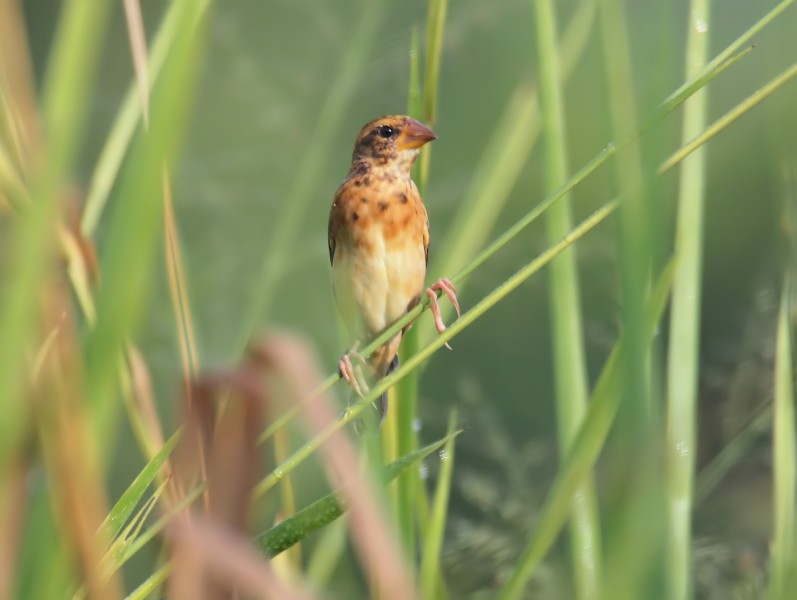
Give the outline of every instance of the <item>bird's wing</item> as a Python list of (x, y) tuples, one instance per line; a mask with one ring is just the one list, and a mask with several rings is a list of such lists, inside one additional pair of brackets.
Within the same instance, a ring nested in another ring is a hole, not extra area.
[(423, 234), (423, 243), (425, 258), (425, 263), (428, 268), (429, 251), (430, 241), (430, 234), (429, 221), (428, 214), (425, 207), (422, 202), (420, 204), (423, 210), (424, 221)]
[(330, 262), (331, 266), (333, 264), (336, 246), (336, 238), (335, 236), (338, 225), (339, 218), (338, 214), (340, 210), (340, 189), (335, 193), (335, 197), (330, 211), (328, 223), (328, 245)]
[(333, 234), (332, 225), (332, 218), (330, 218), (328, 226), (328, 246), (330, 262), (331, 266), (333, 264), (336, 245), (336, 241)]

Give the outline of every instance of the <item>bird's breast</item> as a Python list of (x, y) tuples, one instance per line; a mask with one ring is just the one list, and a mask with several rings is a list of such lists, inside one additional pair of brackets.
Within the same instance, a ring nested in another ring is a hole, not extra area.
[(337, 219), (344, 221), (337, 228), (342, 232), (336, 236), (336, 249), (333, 265), (335, 297), (343, 317), (354, 334), (359, 336), (375, 334), (399, 318), (418, 301), (423, 288), (426, 268), (424, 240), (426, 217), (414, 186), (403, 186), (388, 193), (369, 187), (353, 187), (353, 192), (337, 199)]

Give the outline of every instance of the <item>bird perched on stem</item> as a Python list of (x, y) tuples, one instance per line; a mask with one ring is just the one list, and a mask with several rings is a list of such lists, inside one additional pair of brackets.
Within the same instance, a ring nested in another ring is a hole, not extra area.
[[(392, 115), (378, 118), (365, 125), (357, 136), (348, 175), (335, 194), (328, 222), (328, 245), (333, 274), (333, 289), (336, 303), (344, 321), (358, 343), (368, 341), (400, 318), (419, 302), (424, 290), (430, 238), (427, 212), (411, 174), (412, 166), (423, 145), (437, 138), (432, 130), (408, 116)], [(403, 330), (364, 359), (351, 351), (353, 356), (367, 363), (368, 379), (373, 383), (398, 367), (398, 350)], [(447, 295), (459, 314), (455, 288), (448, 279), (440, 279), (424, 291), (430, 300), (436, 328), (442, 333), (445, 329), (440, 313), (436, 292), (441, 291)], [(338, 362), (341, 374), (360, 396), (368, 384), (358, 378), (348, 353)], [(385, 392), (376, 404), (381, 418), (385, 414), (387, 397)]]

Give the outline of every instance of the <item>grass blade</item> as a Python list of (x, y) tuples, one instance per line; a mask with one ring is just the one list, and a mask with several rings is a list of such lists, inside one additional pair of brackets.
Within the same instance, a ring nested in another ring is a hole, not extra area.
[(784, 283), (777, 325), (775, 363), (773, 427), (773, 469), (774, 481), (773, 500), (772, 570), (769, 593), (771, 599), (787, 598), (786, 587), (795, 563), (795, 503), (797, 484), (797, 433), (795, 429), (793, 356), (789, 310), (790, 298), (790, 281), (788, 276)]
[(116, 536), (122, 528), (133, 511), (143, 497), (150, 485), (156, 478), (161, 468), (169, 457), (181, 436), (181, 430), (172, 435), (153, 459), (149, 461), (121, 496), (109, 513), (101, 527), (107, 540)]
[[(693, 492), (696, 451), (697, 387), (698, 383), (703, 231), (706, 152), (702, 147), (681, 164), (675, 249), (678, 259), (675, 270), (667, 364), (667, 496), (669, 523), (668, 532), (668, 575), (667, 579), (668, 597), (672, 600), (685, 600), (692, 597), (691, 565)], [(692, 78), (705, 64), (708, 51), (708, 36), (709, 4), (707, 0), (692, 0), (689, 15), (689, 31), (686, 55), (686, 79)], [(708, 97), (706, 89), (700, 89), (685, 103), (682, 136), (687, 141), (705, 127)]]
[(420, 578), (421, 598), (428, 599), (440, 598), (437, 591), (442, 584), (439, 559), (442, 549), (453, 470), (457, 420), (457, 414), (455, 410), (450, 416), (445, 444), (440, 453), (441, 466), (432, 507), (432, 512), (429, 525), (423, 544)]
[[(559, 453), (566, 457), (585, 415), (588, 397), (588, 383), (575, 248), (571, 248), (552, 261), (549, 280)], [(553, 191), (566, 181), (568, 168), (563, 92), (564, 83), (556, 41), (557, 28), (554, 8), (550, 0), (536, 0), (534, 4), (538, 43), (540, 99), (545, 149), (545, 184), (548, 192)], [(576, 598), (591, 599), (600, 597), (600, 530), (594, 484), (589, 477), (575, 495), (570, 527), (570, 546)], [(549, 243), (553, 244), (572, 228), (572, 212), (570, 199), (567, 195), (547, 212), (547, 232)]]

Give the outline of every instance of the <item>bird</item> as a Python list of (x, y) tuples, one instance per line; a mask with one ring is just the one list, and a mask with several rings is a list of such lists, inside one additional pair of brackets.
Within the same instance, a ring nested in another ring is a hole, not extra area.
[[(440, 291), (448, 297), (459, 315), (460, 309), (454, 285), (444, 277), (425, 289), (430, 241), (429, 219), (418, 189), (411, 177), (412, 167), (422, 146), (438, 138), (432, 130), (415, 119), (405, 115), (386, 115), (366, 123), (357, 135), (348, 174), (335, 193), (328, 220), (328, 242), (334, 298), (342, 319), (355, 340), (352, 350), (339, 360), (338, 371), (360, 397), (369, 385), (355, 374), (350, 354), (367, 366), (368, 378), (372, 383), (384, 377), (398, 367), (398, 349), (406, 327), (367, 357), (361, 357), (356, 351), (358, 345), (373, 338), (418, 304), (424, 292), (429, 299), (436, 329), (442, 334), (446, 327), (441, 316), (436, 292)], [(374, 403), (381, 423), (387, 409), (387, 391)]]

